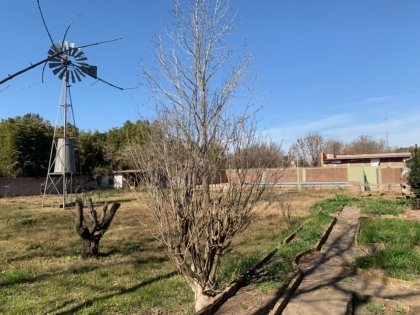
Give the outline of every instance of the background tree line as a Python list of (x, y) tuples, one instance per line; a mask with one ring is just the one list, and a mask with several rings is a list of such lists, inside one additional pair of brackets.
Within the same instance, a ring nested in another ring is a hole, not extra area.
[(297, 139), (295, 143), (291, 147), (289, 151), (289, 159), (296, 161), (297, 160), (300, 166), (316, 167), (321, 165), (321, 153), (328, 153), (336, 155), (341, 154), (368, 154), (390, 152), (397, 152), (410, 151), (410, 148), (392, 148), (388, 146), (385, 139), (376, 139), (369, 135), (361, 135), (358, 137), (347, 143), (336, 139), (326, 139), (316, 132), (312, 132), (303, 137)]
[[(53, 125), (37, 114), (30, 113), (26, 115), (0, 120), (0, 177), (42, 177), (46, 175), (48, 166), (54, 129)], [(76, 147), (83, 173), (95, 176), (109, 174), (116, 169), (126, 169), (130, 166), (128, 159), (124, 152), (129, 142), (143, 143), (146, 130), (151, 127), (148, 121), (139, 120), (135, 122), (126, 121), (122, 127), (114, 128), (104, 132), (94, 131), (86, 131), (70, 128), (73, 136), (77, 136)]]
[[(5, 177), (41, 177), (46, 175), (47, 171), (54, 128), (50, 122), (45, 120), (37, 114), (29, 113), (22, 116), (0, 120), (0, 176)], [(145, 144), (147, 132), (154, 126), (150, 122), (140, 120), (133, 122), (127, 120), (121, 127), (113, 128), (104, 132), (76, 129), (71, 132), (77, 137), (77, 149), (83, 173), (97, 176), (111, 174), (113, 170), (130, 168), (132, 164), (125, 151), (130, 143)], [(326, 139), (317, 133), (310, 133), (305, 136), (297, 139), (290, 149), (289, 154), (285, 154), (280, 145), (273, 147), (260, 146), (255, 148), (251, 147), (236, 153), (247, 157), (247, 168), (259, 168), (260, 158), (269, 154), (270, 165), (265, 166), (272, 168), (289, 166), (289, 160), (298, 160), (300, 166), (320, 166), (320, 153), (347, 154), (363, 154), (387, 152), (391, 150), (384, 139), (377, 140), (370, 135), (361, 135), (348, 143), (334, 139)], [(392, 148), (392, 151), (409, 151), (411, 148)], [(226, 168), (232, 167), (229, 163), (225, 163)]]

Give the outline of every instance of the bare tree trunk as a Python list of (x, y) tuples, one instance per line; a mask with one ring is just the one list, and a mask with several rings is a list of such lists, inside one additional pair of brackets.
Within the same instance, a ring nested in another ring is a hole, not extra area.
[(205, 293), (201, 285), (196, 282), (194, 282), (192, 286), (192, 289), (194, 293), (195, 299), (195, 311), (198, 312), (202, 311), (212, 303), (214, 302), (216, 297), (215, 296), (211, 296)]
[(108, 203), (104, 206), (103, 211), (102, 217), (100, 221), (98, 220), (97, 213), (93, 206), (92, 200), (89, 197), (88, 203), (90, 216), (93, 224), (91, 231), (89, 229), (86, 224), (84, 219), (83, 208), (83, 202), (79, 199), (76, 200), (76, 208), (77, 212), (76, 225), (76, 231), (83, 240), (82, 257), (84, 258), (99, 257), (99, 245), (101, 238), (107, 230), (116, 212), (120, 206), (120, 203), (114, 202), (109, 212), (108, 211)]
[(89, 258), (93, 257), (95, 258), (99, 257), (99, 245), (100, 239), (96, 240), (97, 239), (90, 240), (92, 239), (83, 239), (83, 243), (82, 256), (84, 258)]

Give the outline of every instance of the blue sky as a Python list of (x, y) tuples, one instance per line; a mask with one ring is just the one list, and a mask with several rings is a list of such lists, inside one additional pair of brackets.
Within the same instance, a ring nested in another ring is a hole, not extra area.
[[(254, 57), (250, 74), (258, 78), (256, 88), (262, 109), (259, 113), (260, 126), (274, 141), (283, 142), (286, 149), (296, 138), (315, 131), (327, 138), (333, 137), (346, 142), (364, 133), (380, 139), (388, 133), (390, 146), (408, 146), (420, 142), (420, 1), (372, 0), (259, 0), (233, 0), (232, 4), (238, 12), (238, 25), (231, 38), (231, 43), (240, 47), (244, 44)], [(141, 65), (149, 66), (152, 61), (154, 35), (163, 31), (170, 21), (171, 1), (97, 0), (40, 0), (46, 20), (54, 40), (60, 40), (69, 22), (76, 18), (67, 38), (80, 45), (123, 36), (122, 41), (84, 49), (89, 62), (98, 66), (98, 76), (124, 87), (136, 86), (141, 79)], [(92, 86), (93, 80), (86, 79), (72, 87), (73, 105), (77, 124), (79, 128), (101, 131), (120, 126), (126, 120), (152, 117), (153, 101), (143, 89), (120, 91), (98, 82)], [(2, 0), (0, 7), (0, 79), (46, 56), (50, 42), (43, 27), (35, 0)], [(37, 113), (54, 123), (60, 95), (61, 83), (47, 68), (42, 84), (40, 67), (8, 82), (0, 87), (0, 119), (32, 112)]]

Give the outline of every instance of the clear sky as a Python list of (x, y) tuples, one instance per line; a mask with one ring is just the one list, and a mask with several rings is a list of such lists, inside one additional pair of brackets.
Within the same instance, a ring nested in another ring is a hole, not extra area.
[[(239, 20), (231, 42), (241, 46), (244, 42), (254, 58), (250, 73), (257, 77), (257, 93), (263, 107), (259, 113), (260, 125), (276, 142), (282, 142), (286, 148), (297, 138), (316, 131), (325, 137), (348, 141), (362, 134), (367, 134), (382, 140), (388, 132), (390, 146), (409, 146), (420, 142), (420, 1), (414, 0), (231, 0), (238, 13)], [(98, 75), (122, 87), (136, 86), (141, 80), (141, 65), (149, 66), (152, 61), (154, 35), (163, 31), (170, 21), (171, 0), (41, 0), (45, 18), (54, 39), (60, 41), (69, 22), (76, 19), (67, 36), (69, 41), (82, 45), (123, 36), (122, 41), (84, 49), (90, 63), (98, 66)], [(124, 121), (151, 118), (153, 102), (143, 89), (121, 91), (87, 78), (72, 87), (72, 99), (78, 128), (102, 131), (122, 125)], [(0, 79), (45, 57), (51, 44), (43, 26), (35, 0), (0, 0)], [(43, 84), (41, 78), (42, 68), (38, 67), (0, 86), (0, 119), (34, 112), (54, 123), (60, 96), (61, 82), (46, 68)]]

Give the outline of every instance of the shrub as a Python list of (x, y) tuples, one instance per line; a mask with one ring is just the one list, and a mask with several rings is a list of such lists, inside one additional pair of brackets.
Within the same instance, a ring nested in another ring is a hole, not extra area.
[(420, 199), (420, 150), (416, 144), (415, 146), (411, 151), (411, 157), (409, 161), (408, 162), (408, 166), (410, 170), (410, 172), (408, 176), (408, 182), (416, 199)]

